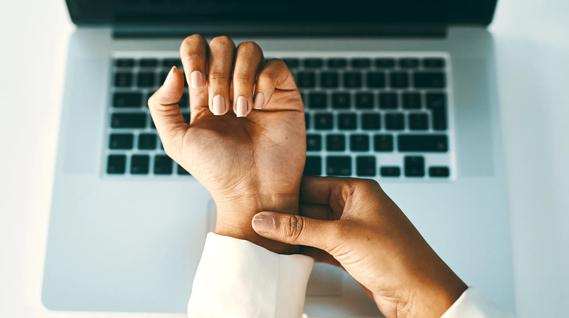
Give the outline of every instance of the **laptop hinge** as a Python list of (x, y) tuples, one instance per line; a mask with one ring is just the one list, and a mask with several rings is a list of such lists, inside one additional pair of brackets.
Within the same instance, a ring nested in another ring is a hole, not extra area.
[(323, 24), (319, 25), (295, 23), (277, 23), (258, 25), (231, 23), (224, 24), (220, 23), (213, 24), (199, 23), (201, 24), (167, 25), (115, 25), (113, 29), (113, 37), (118, 38), (180, 38), (189, 34), (198, 33), (208, 36), (225, 34), (236, 37), (248, 36), (253, 37), (375, 37), (390, 38), (394, 37), (423, 38), (444, 38), (447, 33), (447, 26), (439, 24), (408, 25), (401, 25), (387, 24), (383, 25), (373, 24), (359, 24), (355, 23), (345, 24)]

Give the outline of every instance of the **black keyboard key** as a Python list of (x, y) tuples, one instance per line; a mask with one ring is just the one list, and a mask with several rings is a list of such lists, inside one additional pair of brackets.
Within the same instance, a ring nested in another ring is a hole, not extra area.
[(425, 175), (425, 162), (424, 157), (420, 156), (406, 156), (404, 159), (404, 166), (405, 176), (408, 177), (424, 177)]
[(424, 58), (423, 61), (423, 67), (428, 68), (444, 68), (446, 63), (445, 64), (445, 60), (442, 58)]
[(377, 152), (390, 152), (394, 151), (394, 139), (392, 135), (382, 134), (376, 134), (374, 137), (374, 150)]
[(367, 87), (372, 88), (385, 88), (386, 86), (386, 74), (383, 72), (368, 72), (366, 75), (366, 81)]
[(403, 130), (405, 129), (405, 125), (404, 116), (402, 113), (388, 113), (384, 115), (385, 121), (385, 126), (387, 130)]
[(353, 130), (357, 129), (357, 117), (355, 113), (343, 113), (337, 115), (337, 125), (338, 129), (343, 130)]
[(389, 69), (394, 68), (396, 63), (395, 64), (395, 59), (391, 58), (376, 58), (375, 60), (375, 64), (376, 68)]
[(356, 109), (373, 109), (374, 107), (375, 102), (374, 98), (374, 94), (365, 92), (360, 92), (355, 95), (355, 105)]
[(370, 140), (368, 135), (362, 134), (354, 134), (350, 136), (350, 150), (356, 152), (369, 151), (370, 147)]
[(414, 69), (419, 67), (419, 59), (415, 58), (400, 58), (398, 62), (400, 68), (407, 69)]
[(300, 65), (300, 60), (297, 58), (283, 58), (283, 60), (287, 65), (289, 69), (294, 69), (299, 67)]
[(156, 145), (157, 137), (154, 133), (143, 133), (138, 136), (138, 149), (145, 150), (152, 150), (156, 149)]
[(350, 93), (344, 92), (336, 92), (332, 94), (332, 108), (335, 109), (349, 109), (351, 106), (351, 97)]
[(326, 150), (331, 151), (342, 151), (346, 150), (346, 140), (345, 135), (339, 134), (331, 134), (326, 136)]
[(361, 128), (364, 130), (379, 130), (381, 127), (381, 117), (379, 113), (362, 113), (361, 116)]
[(349, 88), (361, 88), (362, 86), (362, 74), (359, 72), (355, 71), (351, 71), (349, 72), (345, 72), (343, 75), (343, 83), (344, 87)]
[(367, 58), (353, 58), (350, 60), (350, 64), (352, 68), (356, 68), (359, 69), (363, 68), (367, 68), (371, 67), (372, 62), (371, 59)]
[(115, 60), (115, 65), (116, 67), (120, 67), (129, 68), (134, 67), (135, 62), (134, 59), (130, 58), (120, 58)]
[(184, 122), (189, 123), (190, 119), (190, 112), (186, 110), (182, 110), (184, 111), (181, 111), (184, 121)]
[(306, 159), (304, 170), (303, 174), (306, 176), (318, 176), (322, 175), (322, 160), (320, 156), (307, 156)]
[(447, 119), (447, 98), (445, 93), (428, 93), (426, 96), (426, 106), (432, 113), (432, 124), (434, 130), (446, 130), (448, 126)]
[(154, 158), (154, 168), (153, 170), (154, 174), (159, 175), (168, 175), (172, 174), (173, 170), (173, 162), (168, 156), (164, 155), (156, 155)]
[(177, 169), (177, 174), (181, 176), (191, 176), (191, 175), (188, 171), (178, 164), (176, 164), (177, 168), (176, 171)]
[(328, 106), (328, 97), (326, 93), (322, 92), (310, 92), (308, 96), (308, 108), (311, 109), (326, 109)]
[(428, 128), (428, 115), (424, 113), (409, 113), (408, 116), (408, 121), (409, 129), (412, 130), (427, 130)]
[(364, 177), (374, 177), (376, 174), (377, 169), (376, 166), (376, 158), (373, 156), (360, 156), (356, 158), (356, 172), (357, 176)]
[(322, 136), (317, 134), (307, 134), (307, 143), (306, 141), (308, 151), (321, 151), (322, 149)]
[(398, 136), (398, 147), (400, 152), (448, 152), (448, 137), (445, 135), (431, 135), (407, 134), (403, 134)]
[(131, 156), (130, 169), (130, 173), (133, 174), (147, 174), (149, 171), (149, 156), (147, 155), (133, 155)]
[(159, 84), (164, 83), (168, 75), (170, 70), (169, 69), (165, 69), (161, 71), (160, 71), (158, 75), (158, 82)]
[(305, 120), (305, 128), (306, 130), (310, 129), (311, 125), (311, 118), (310, 114), (306, 113), (304, 114)]
[(114, 86), (117, 87), (131, 87), (133, 83), (133, 74), (128, 72), (116, 72), (114, 78)]
[(121, 149), (121, 150), (132, 149), (133, 145), (133, 140), (134, 138), (132, 134), (111, 134), (109, 138), (109, 148), (114, 150)]
[(113, 107), (120, 108), (137, 108), (143, 106), (143, 100), (142, 93), (138, 92), (115, 92), (113, 95)]
[(297, 73), (296, 77), (296, 81), (298, 85), (299, 88), (314, 88), (316, 84), (316, 76), (314, 72), (302, 71)]
[(448, 167), (442, 166), (433, 166), (429, 168), (429, 175), (430, 177), (439, 178), (448, 178), (450, 175), (450, 171)]
[(324, 88), (335, 88), (339, 87), (339, 74), (336, 72), (330, 71), (326, 71), (328, 72), (324, 72), (320, 73), (320, 86)]
[(437, 88), (446, 88), (446, 75), (442, 72), (415, 72), (413, 75), (413, 84), (415, 88), (422, 88), (426, 89)]
[(421, 94), (416, 92), (406, 92), (402, 94), (402, 107), (405, 109), (418, 109), (422, 108), (422, 101)]
[(124, 155), (109, 155), (107, 159), (107, 170), (106, 170), (108, 174), (124, 174), (126, 171), (126, 156)]
[(151, 88), (156, 86), (156, 74), (152, 72), (139, 72), (137, 76), (137, 86), (143, 88)]
[(324, 60), (320, 58), (305, 58), (303, 62), (303, 66), (306, 68), (322, 68), (324, 65)]
[(406, 72), (391, 72), (389, 76), (390, 86), (391, 88), (400, 89), (408, 88), (410, 84), (409, 81), (409, 74)]
[(111, 128), (146, 128), (146, 123), (147, 115), (144, 113), (114, 113), (111, 117)]
[(394, 166), (384, 166), (380, 168), (380, 175), (383, 177), (400, 177), (401, 175), (401, 171), (400, 167)]
[(397, 109), (399, 106), (399, 101), (398, 94), (394, 92), (386, 92), (384, 93), (379, 93), (379, 108), (382, 109)]
[(326, 174), (329, 176), (349, 176), (352, 174), (351, 161), (351, 157), (347, 156), (330, 156), (326, 158)]
[(176, 66), (181, 67), (182, 64), (180, 59), (178, 58), (166, 58), (162, 60), (161, 65), (164, 67), (168, 68), (168, 71), (172, 66)]
[(318, 113), (314, 115), (314, 126), (316, 130), (331, 130), (333, 127), (333, 115), (330, 113)]
[(139, 66), (142, 67), (157, 67), (158, 65), (158, 60), (153, 58), (144, 58), (139, 60)]
[(330, 68), (336, 69), (343, 68), (347, 67), (347, 59), (343, 58), (328, 58), (326, 62), (327, 67)]

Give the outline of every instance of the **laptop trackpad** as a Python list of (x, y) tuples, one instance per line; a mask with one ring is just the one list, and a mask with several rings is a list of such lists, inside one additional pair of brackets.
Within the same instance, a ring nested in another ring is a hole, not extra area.
[(309, 280), (307, 288), (307, 296), (340, 296), (342, 293), (342, 281), (343, 271), (338, 267), (322, 263), (315, 263), (314, 267)]

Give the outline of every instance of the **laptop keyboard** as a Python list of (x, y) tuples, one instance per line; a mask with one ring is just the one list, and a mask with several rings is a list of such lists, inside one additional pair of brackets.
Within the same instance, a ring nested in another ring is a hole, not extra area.
[[(448, 97), (452, 84), (448, 76), (450, 68), (448, 55), (431, 53), (423, 55), (398, 53), (393, 56), (343, 57), (323, 57), (313, 56), (283, 57), (295, 77), (305, 104), (305, 120), (307, 132), (307, 158), (304, 175), (345, 176), (390, 179), (451, 179), (453, 172), (452, 124)], [(175, 176), (188, 177), (188, 173), (165, 155), (146, 106), (147, 99), (162, 83), (172, 65), (181, 66), (178, 58), (121, 57), (114, 58), (106, 146), (105, 175)], [(186, 91), (180, 104), (186, 121), (189, 117), (188, 95)]]

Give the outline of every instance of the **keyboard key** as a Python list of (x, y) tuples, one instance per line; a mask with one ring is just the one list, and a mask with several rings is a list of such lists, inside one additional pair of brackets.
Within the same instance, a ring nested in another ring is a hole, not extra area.
[(162, 60), (161, 65), (169, 69), (173, 66), (176, 66), (181, 67), (182, 65), (181, 60), (178, 58), (166, 58)]
[(157, 137), (155, 134), (151, 133), (143, 133), (138, 136), (138, 149), (143, 150), (152, 150), (156, 149), (156, 145)]
[(398, 147), (399, 151), (404, 152), (448, 152), (448, 137), (445, 135), (429, 135), (407, 134), (403, 134), (398, 136)]
[(408, 88), (409, 86), (409, 74), (406, 72), (393, 72), (389, 74), (390, 87), (393, 88), (399, 89)]
[(305, 120), (305, 128), (306, 130), (310, 129), (311, 125), (311, 118), (310, 114), (306, 113), (304, 114)]
[(189, 123), (190, 119), (190, 112), (186, 110), (185, 110), (181, 111), (181, 112), (184, 119), (184, 122)]
[(395, 59), (391, 58), (376, 58), (375, 61), (375, 66), (378, 68), (386, 69), (390, 69), (395, 67)]
[(424, 177), (425, 175), (425, 162), (424, 157), (420, 156), (406, 156), (404, 159), (404, 164), (405, 176), (408, 177)]
[(400, 68), (407, 69), (414, 69), (419, 67), (419, 59), (415, 58), (400, 58), (398, 62)]
[(303, 66), (306, 68), (322, 68), (324, 64), (324, 60), (320, 58), (305, 58), (303, 62)]
[(357, 176), (364, 177), (374, 177), (376, 174), (376, 158), (373, 156), (360, 156), (356, 158), (356, 172)]
[(322, 173), (322, 160), (320, 156), (307, 156), (303, 174), (306, 176), (320, 176)]
[(158, 65), (158, 60), (153, 58), (144, 58), (139, 60), (139, 66), (142, 67), (157, 67)]
[(423, 88), (427, 89), (432, 88), (446, 88), (446, 75), (442, 72), (417, 72), (413, 74), (413, 84), (415, 88)]
[(133, 135), (131, 134), (111, 134), (109, 138), (109, 148), (114, 150), (121, 149), (121, 150), (132, 149), (133, 145)]
[(343, 73), (343, 83), (344, 87), (349, 88), (361, 88), (362, 86), (362, 74), (359, 72), (352, 71), (348, 72)]
[(419, 109), (422, 107), (422, 103), (421, 94), (416, 92), (406, 92), (402, 94), (402, 107), (405, 109)]
[(400, 167), (394, 166), (384, 166), (380, 168), (380, 175), (383, 177), (400, 177), (401, 175), (401, 171)]
[(366, 79), (367, 87), (372, 88), (385, 88), (386, 86), (386, 74), (383, 72), (368, 72), (366, 75)]
[(134, 66), (134, 59), (130, 58), (120, 58), (115, 60), (115, 66), (118, 67), (130, 68)]
[(329, 58), (328, 60), (327, 58), (326, 64), (328, 68), (335, 68), (333, 69), (339, 68), (343, 68), (347, 67), (347, 59), (343, 58)]
[(178, 164), (176, 164), (177, 168), (176, 167), (177, 173), (178, 175), (183, 176), (191, 176), (190, 173), (181, 166)]
[(385, 121), (385, 126), (387, 130), (403, 130), (405, 129), (404, 116), (402, 113), (388, 113), (384, 115)]
[(428, 93), (426, 96), (426, 106), (432, 113), (432, 124), (434, 130), (446, 130), (448, 126), (447, 119), (447, 98), (445, 93)]
[(124, 72), (117, 72), (116, 74), (115, 72), (114, 82), (114, 86), (117, 87), (131, 87), (133, 83), (133, 77), (132, 73)]
[(168, 156), (164, 155), (156, 155), (154, 158), (154, 168), (153, 170), (154, 174), (159, 175), (168, 175), (172, 174), (173, 170), (173, 162)]
[(296, 80), (299, 88), (314, 88), (316, 84), (316, 76), (314, 72), (313, 72), (302, 71), (297, 73)]
[(139, 72), (137, 76), (137, 86), (143, 88), (151, 88), (155, 86), (156, 86), (156, 74), (151, 72)]
[(412, 130), (427, 130), (428, 128), (428, 115), (424, 113), (409, 113), (408, 116), (409, 129)]
[(370, 147), (370, 139), (368, 135), (362, 134), (354, 134), (350, 136), (350, 150), (358, 152), (363, 151), (369, 151)]
[(390, 152), (394, 151), (394, 139), (392, 135), (382, 134), (376, 134), (374, 137), (374, 150), (377, 152)]
[(294, 69), (299, 67), (300, 65), (300, 60), (297, 58), (283, 58), (283, 60), (287, 65), (289, 69)]
[(344, 92), (336, 92), (332, 94), (332, 108), (335, 109), (347, 109), (351, 107), (351, 97), (350, 93)]
[(109, 155), (107, 159), (107, 173), (110, 174), (124, 174), (126, 171), (126, 156), (124, 155)]
[(149, 171), (149, 156), (147, 155), (133, 155), (132, 157), (131, 155), (130, 172), (132, 174), (147, 174)]
[(346, 139), (344, 135), (340, 134), (331, 134), (326, 136), (326, 150), (331, 151), (342, 151), (346, 150)]
[(307, 134), (307, 150), (310, 151), (318, 151), (322, 150), (322, 136), (317, 134)]
[(326, 93), (322, 92), (310, 92), (308, 96), (308, 108), (311, 109), (326, 109), (328, 105), (328, 97)]
[(350, 60), (350, 64), (352, 68), (359, 68), (357, 69), (363, 68), (367, 68), (371, 67), (371, 59), (367, 58), (354, 58)]
[(339, 87), (339, 75), (337, 72), (327, 71), (328, 72), (324, 72), (320, 73), (320, 86), (324, 88), (335, 88)]
[(445, 64), (445, 60), (442, 58), (424, 58), (423, 61), (423, 67), (428, 68), (444, 68), (446, 63)]
[(138, 92), (115, 92), (113, 95), (113, 107), (120, 108), (137, 108), (142, 106), (143, 102), (142, 93)]
[(381, 117), (379, 113), (362, 113), (361, 116), (361, 128), (364, 130), (379, 130), (381, 127)]
[(429, 167), (429, 175), (430, 177), (439, 178), (448, 178), (450, 175), (450, 171), (448, 167), (442, 166), (431, 166), (433, 167)]
[(341, 113), (343, 114), (338, 114), (337, 119), (337, 125), (338, 129), (343, 130), (353, 130), (357, 129), (357, 117), (355, 113)]
[(147, 115), (144, 113), (114, 113), (111, 117), (111, 128), (146, 128), (146, 123)]
[(393, 92), (387, 92), (383, 93), (379, 93), (379, 108), (382, 109), (397, 109), (399, 106), (398, 94)]
[(351, 157), (347, 156), (328, 156), (326, 159), (326, 174), (329, 176), (349, 176), (352, 174), (351, 161)]
[(314, 115), (314, 123), (315, 129), (320, 130), (331, 130), (333, 127), (333, 115), (330, 113), (318, 113)]
[(355, 95), (355, 105), (356, 109), (373, 109), (374, 107), (374, 95), (371, 93), (364, 92), (360, 92)]

